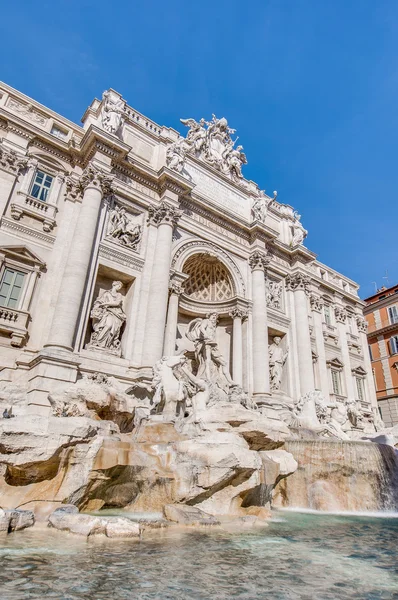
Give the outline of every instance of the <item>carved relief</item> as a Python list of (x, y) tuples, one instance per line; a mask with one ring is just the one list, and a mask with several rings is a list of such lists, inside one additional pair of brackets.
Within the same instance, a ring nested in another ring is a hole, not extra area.
[(7, 104), (7, 107), (20, 114), (27, 119), (36, 124), (43, 126), (47, 125), (47, 119), (42, 115), (36, 111), (31, 103), (24, 104), (16, 100), (17, 99), (10, 98)]
[(100, 293), (94, 303), (90, 316), (92, 320), (93, 332), (89, 344), (87, 344), (87, 349), (100, 349), (119, 356), (121, 355), (120, 338), (122, 326), (126, 320), (126, 315), (123, 309), (124, 297), (119, 291), (123, 284), (119, 281), (113, 281), (111, 290), (107, 290)]
[(361, 333), (367, 333), (368, 325), (366, 319), (358, 315), (356, 319), (358, 330)]
[(282, 293), (283, 285), (282, 281), (277, 282), (267, 278), (266, 281), (266, 293), (267, 305), (268, 307), (280, 310), (282, 307)]
[(115, 241), (134, 250), (136, 250), (142, 236), (142, 228), (141, 223), (136, 220), (132, 215), (127, 213), (124, 207), (119, 206), (115, 204), (111, 210), (110, 209), (106, 238)]

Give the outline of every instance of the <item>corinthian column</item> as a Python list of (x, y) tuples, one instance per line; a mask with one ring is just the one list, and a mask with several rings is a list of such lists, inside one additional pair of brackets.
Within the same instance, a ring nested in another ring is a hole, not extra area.
[(356, 394), (354, 388), (354, 382), (351, 370), (351, 364), (347, 336), (347, 325), (346, 327), (347, 313), (344, 307), (339, 306), (335, 306), (335, 315), (339, 336), (341, 349), (341, 353), (343, 361), (343, 370), (345, 381), (346, 394), (349, 402), (354, 402), (356, 398)]
[(328, 399), (330, 394), (329, 387), (328, 373), (327, 369), (326, 360), (325, 342), (323, 332), (323, 321), (322, 317), (323, 301), (321, 297), (315, 294), (310, 294), (310, 303), (312, 311), (316, 345), (316, 349), (318, 356), (318, 362), (320, 382), (321, 391), (325, 399)]
[(309, 287), (310, 279), (307, 275), (299, 272), (286, 276), (286, 290), (294, 292), (294, 301), (297, 347), (298, 360), (300, 383), (300, 392), (302, 396), (315, 388), (313, 370), (313, 365), (309, 325), (307, 296), (309, 292)]
[(253, 303), (252, 314), (252, 333), (253, 379), (253, 396), (256, 401), (261, 403), (270, 395), (269, 376), (268, 332), (267, 310), (265, 282), (265, 269), (268, 263), (267, 255), (257, 249), (249, 258), (249, 264), (252, 271), (252, 299)]
[(162, 357), (167, 309), (169, 277), (173, 229), (181, 214), (175, 207), (163, 201), (158, 207), (150, 206), (148, 212), (148, 221), (156, 225), (158, 229), (150, 284), (146, 322), (143, 358), (144, 366), (151, 366)]
[(234, 382), (242, 386), (243, 382), (243, 350), (242, 327), (242, 320), (247, 317), (247, 311), (237, 307), (229, 313), (233, 320), (233, 347), (232, 366), (233, 370), (232, 375)]
[(179, 298), (183, 290), (183, 286), (178, 281), (170, 281), (169, 287), (170, 293), (167, 316), (163, 354), (165, 356), (174, 356), (176, 340), (176, 335), (178, 320), (178, 316)]
[(96, 233), (102, 197), (111, 191), (112, 178), (98, 169), (94, 165), (90, 164), (83, 173), (78, 181), (68, 178), (67, 183), (67, 194), (74, 198), (82, 196), (82, 203), (77, 224), (71, 241), (61, 288), (58, 297), (46, 347), (56, 347), (68, 350), (72, 350), (75, 332), (92, 254), (93, 245)]

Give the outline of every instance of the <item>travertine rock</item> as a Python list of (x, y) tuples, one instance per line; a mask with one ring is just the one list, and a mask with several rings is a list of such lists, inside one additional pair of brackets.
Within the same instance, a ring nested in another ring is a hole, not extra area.
[(139, 524), (126, 518), (116, 517), (102, 517), (80, 514), (77, 508), (69, 505), (58, 509), (51, 514), (48, 520), (50, 526), (57, 529), (80, 535), (89, 536), (102, 534), (112, 538), (129, 537), (127, 538), (140, 537), (140, 528)]
[(199, 525), (218, 525), (221, 523), (211, 515), (194, 506), (190, 506), (182, 504), (174, 504), (172, 505), (165, 505), (163, 508), (164, 516), (170, 521), (176, 522), (181, 524), (194, 526)]
[(20, 509), (6, 510), (0, 509), (0, 532), (4, 532), (9, 533), (13, 531), (17, 531), (33, 526), (35, 522), (35, 519), (33, 511), (27, 510), (18, 510)]

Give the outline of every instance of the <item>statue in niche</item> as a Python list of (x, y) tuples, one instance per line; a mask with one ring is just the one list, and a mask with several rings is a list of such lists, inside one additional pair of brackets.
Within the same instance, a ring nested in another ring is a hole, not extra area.
[(277, 195), (277, 191), (274, 191), (274, 198), (268, 198), (263, 190), (261, 190), (256, 198), (254, 199), (252, 207), (253, 220), (256, 221), (256, 220), (264, 224), (268, 211), (269, 205), (276, 200)]
[(269, 361), (270, 383), (270, 388), (272, 391), (276, 391), (280, 389), (284, 365), (286, 361), (288, 354), (288, 347), (285, 351), (281, 346), (281, 339), (278, 335), (273, 338), (273, 343), (269, 347)]
[(186, 334), (187, 338), (194, 343), (195, 349), (195, 356), (198, 366), (197, 378), (202, 378), (209, 382), (214, 382), (219, 379), (220, 371), (223, 376), (228, 387), (235, 385), (228, 370), (227, 364), (220, 351), (216, 339), (216, 328), (218, 319), (218, 315), (215, 311), (206, 315), (206, 319), (198, 318), (191, 321), (188, 326)]
[(103, 101), (102, 114), (102, 126), (105, 131), (112, 134), (117, 134), (122, 126), (125, 103), (120, 97), (116, 96), (109, 90), (104, 92), (102, 97)]
[(110, 212), (107, 231), (107, 237), (113, 239), (126, 246), (134, 250), (136, 249), (141, 239), (142, 233), (142, 227), (140, 223), (135, 222), (131, 216), (127, 214), (125, 208), (115, 205)]
[(302, 216), (295, 211), (294, 214), (294, 221), (291, 227), (292, 232), (292, 236), (291, 247), (295, 247), (303, 244), (304, 240), (308, 234), (308, 232), (303, 226), (300, 220)]
[(111, 290), (105, 290), (98, 296), (94, 303), (90, 316), (92, 320), (93, 331), (88, 348), (99, 348), (120, 356), (121, 352), (120, 343), (120, 337), (121, 329), (126, 319), (126, 315), (123, 310), (124, 297), (119, 291), (123, 285), (120, 281), (113, 281)]

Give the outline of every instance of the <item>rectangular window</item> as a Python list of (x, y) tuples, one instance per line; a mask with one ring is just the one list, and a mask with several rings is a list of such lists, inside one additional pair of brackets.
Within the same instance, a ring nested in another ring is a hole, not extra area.
[(364, 399), (363, 383), (363, 379), (359, 377), (356, 377), (356, 383), (358, 398), (361, 401), (365, 400)]
[(325, 323), (329, 325), (331, 325), (331, 312), (330, 307), (329, 305), (325, 305), (324, 308), (324, 315)]
[(388, 311), (389, 319), (391, 324), (398, 323), (398, 310), (396, 305), (390, 307), (388, 307)]
[(331, 372), (333, 389), (333, 393), (337, 395), (341, 395), (340, 376), (340, 372), (336, 370), (332, 369)]
[(391, 354), (398, 354), (398, 336), (392, 336), (390, 339), (390, 348)]
[(44, 202), (48, 201), (47, 200), (49, 191), (51, 187), (53, 180), (52, 176), (40, 170), (37, 170), (33, 182), (30, 194), (34, 197)]
[(12, 308), (17, 308), (18, 304), (20, 298), (25, 276), (25, 273), (10, 268), (6, 268), (1, 279), (0, 286), (0, 306)]
[(369, 352), (370, 360), (373, 361), (373, 358), (371, 346), (369, 344), (368, 349), (369, 347)]

